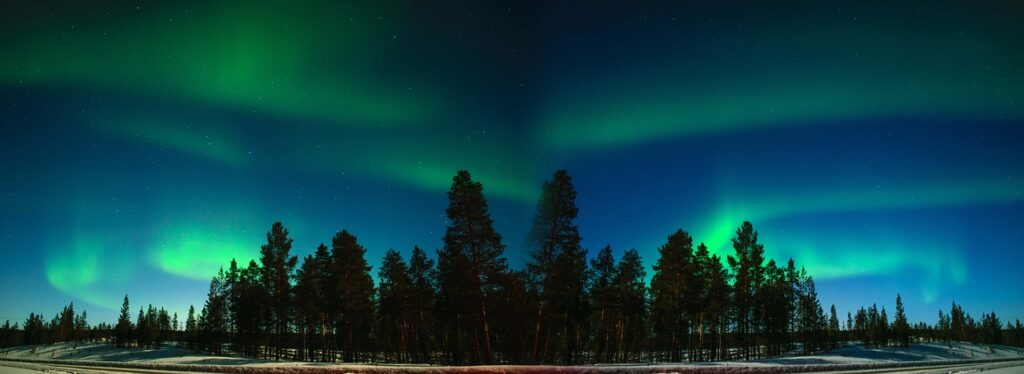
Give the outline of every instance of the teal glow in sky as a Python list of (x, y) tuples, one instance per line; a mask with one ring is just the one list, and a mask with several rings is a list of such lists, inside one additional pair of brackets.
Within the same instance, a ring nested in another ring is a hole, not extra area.
[(813, 2), (801, 4), (596, 4), (580, 9), (569, 3), (300, 3), (206, 2), (79, 4), (25, 2), (0, 11), (0, 158), (0, 247), (1, 319), (21, 320), (30, 312), (53, 312), (70, 300), (84, 304), (95, 321), (113, 319), (124, 292), (136, 303), (164, 305), (180, 313), (203, 299), (209, 277), (232, 258), (256, 259), (264, 234), (275, 220), (283, 221), (294, 237), (296, 254), (305, 255), (343, 228), (359, 236), (374, 267), (389, 247), (407, 254), (415, 244), (431, 250), (441, 247), (447, 190), (457, 169), (467, 169), (483, 184), (514, 267), (524, 261), (525, 236), (543, 180), (556, 168), (567, 168), (576, 184), (584, 245), (593, 251), (609, 243), (619, 252), (636, 246), (650, 267), (666, 235), (682, 227), (717, 253), (728, 253), (729, 238), (743, 220), (752, 220), (770, 256), (782, 261), (791, 256), (815, 276), (822, 300), (844, 312), (872, 302), (890, 305), (901, 292), (911, 320), (931, 320), (954, 299), (976, 315), (993, 310), (1005, 319), (1024, 318), (1024, 299), (1019, 296), (1024, 187), (1024, 49), (1019, 48), (1024, 9), (1013, 1), (978, 4), (919, 2), (892, 4)]

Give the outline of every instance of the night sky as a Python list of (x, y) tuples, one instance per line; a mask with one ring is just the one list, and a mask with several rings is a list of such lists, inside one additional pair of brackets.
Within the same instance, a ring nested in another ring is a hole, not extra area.
[(568, 169), (576, 186), (584, 245), (593, 253), (610, 243), (617, 255), (635, 246), (650, 267), (667, 235), (682, 227), (717, 253), (731, 253), (729, 238), (743, 220), (752, 220), (770, 258), (794, 259), (815, 277), (823, 305), (835, 304), (841, 313), (876, 302), (892, 311), (896, 293), (902, 293), (910, 320), (931, 322), (955, 300), (976, 317), (993, 310), (1004, 320), (1024, 317), (1024, 126), (1024, 6), (1019, 2), (922, 2), (877, 4), (821, 1), (780, 7), (756, 3), (639, 5), (629, 1), (620, 3), (366, 2), (86, 2), (82, 4), (25, 1), (0, 8), (0, 284), (0, 319), (22, 322), (30, 311), (52, 315), (70, 300), (89, 311), (90, 322), (113, 321), (125, 292), (136, 306), (152, 303), (183, 315), (189, 304), (202, 305), (211, 276), (232, 258), (255, 259), (273, 221), (282, 220), (295, 239), (293, 253), (303, 257), (343, 227), (358, 236), (375, 268), (388, 247), (408, 255), (417, 243), (431, 252), (441, 246), (447, 190), (457, 169), (468, 169), (483, 185), (511, 264), (519, 268), (525, 259), (525, 238), (542, 182), (558, 168)]

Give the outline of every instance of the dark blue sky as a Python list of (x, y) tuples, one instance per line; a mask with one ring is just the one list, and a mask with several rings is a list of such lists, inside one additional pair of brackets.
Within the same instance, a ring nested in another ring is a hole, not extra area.
[(54, 313), (69, 300), (88, 309), (93, 321), (112, 320), (125, 292), (135, 305), (153, 303), (181, 312), (203, 300), (210, 275), (232, 258), (253, 258), (273, 221), (282, 220), (295, 238), (295, 254), (305, 255), (342, 228), (357, 234), (374, 266), (389, 247), (408, 254), (414, 244), (432, 250), (441, 246), (447, 189), (456, 170), (467, 169), (482, 182), (512, 265), (522, 265), (524, 240), (542, 182), (557, 168), (567, 168), (576, 184), (584, 244), (593, 252), (610, 243), (618, 254), (635, 246), (650, 266), (667, 234), (682, 227), (717, 253), (729, 254), (728, 238), (743, 220), (752, 220), (769, 255), (781, 261), (792, 257), (815, 276), (824, 305), (835, 304), (841, 313), (875, 302), (893, 308), (896, 293), (903, 293), (909, 319), (931, 321), (955, 299), (975, 316), (994, 310), (1004, 319), (1024, 318), (1021, 231), (1024, 221), (1024, 52), (1019, 46), (1024, 12), (1019, 4), (914, 2), (895, 4), (816, 2), (778, 7), (750, 4), (524, 3), (453, 4), (378, 2), (362, 4), (134, 3), (51, 4), (28, 2), (8, 6), (0, 17), (0, 158), (0, 257), (0, 319), (22, 320), (30, 312)]

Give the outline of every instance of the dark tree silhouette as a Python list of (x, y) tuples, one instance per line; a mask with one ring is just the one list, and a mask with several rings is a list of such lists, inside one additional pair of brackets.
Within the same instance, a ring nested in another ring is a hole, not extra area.
[(444, 317), (444, 333), (442, 344), (447, 355), (446, 362), (458, 364), (465, 362), (464, 352), (472, 352), (470, 362), (493, 363), (491, 319), (495, 314), (493, 303), (500, 288), (502, 278), (508, 270), (503, 254), (504, 250), (500, 235), (494, 230), (481, 184), (472, 180), (470, 174), (464, 170), (455, 175), (449, 194), (449, 205), (446, 211), (448, 221), (443, 247), (438, 253), (438, 267), (439, 307)]
[(369, 351), (371, 342), (370, 336), (374, 319), (374, 286), (370, 274), (371, 268), (365, 260), (365, 249), (357, 242), (357, 238), (343, 229), (332, 238), (331, 255), (332, 262), (328, 272), (330, 287), (327, 298), (336, 303), (337, 320), (335, 327), (335, 333), (345, 361), (353, 362), (359, 354)]
[(557, 361), (566, 364), (576, 363), (584, 344), (588, 303), (586, 296), (587, 268), (587, 251), (581, 247), (581, 237), (574, 221), (579, 213), (575, 203), (576, 194), (571, 178), (565, 170), (557, 170), (550, 181), (544, 183), (529, 237), (531, 252), (531, 260), (527, 265), (537, 306), (534, 320), (532, 362), (553, 362)]
[(151, 305), (140, 309), (133, 324), (127, 294), (116, 325), (88, 325), (86, 312), (68, 303), (48, 321), (32, 312), (21, 327), (6, 322), (0, 328), (0, 346), (76, 341), (112, 342), (121, 347), (153, 348), (172, 340), (196, 350), (221, 354), (229, 342), (231, 351), (248, 357), (326, 361), (473, 364), (506, 363), (596, 363), (730, 360), (782, 355), (800, 351), (810, 354), (856, 340), (869, 347), (906, 346), (918, 340), (1022, 345), (1024, 330), (1019, 321), (1003, 323), (993, 311), (976, 320), (954, 301), (948, 314), (941, 310), (935, 325), (908, 322), (901, 295), (897, 295), (893, 323), (889, 323), (885, 306), (872, 305), (848, 312), (844, 331), (834, 304), (825, 314), (812, 277), (791, 258), (784, 267), (767, 257), (750, 222), (743, 222), (732, 241), (734, 252), (723, 261), (703, 244), (693, 247), (693, 238), (683, 230), (676, 230), (659, 249), (648, 296), (645, 268), (636, 249), (627, 250), (617, 262), (610, 246), (603, 247), (587, 264), (587, 252), (581, 247), (574, 188), (567, 172), (559, 170), (544, 184), (528, 243), (530, 255), (524, 270), (508, 270), (501, 237), (494, 229), (481, 184), (472, 180), (468, 172), (460, 171), (453, 179), (449, 197), (447, 229), (435, 263), (420, 247), (414, 247), (407, 263), (397, 251), (388, 250), (378, 271), (379, 287), (375, 287), (362, 245), (344, 229), (335, 234), (329, 247), (322, 244), (295, 269), (298, 259), (290, 254), (292, 240), (280, 221), (271, 226), (259, 260), (242, 267), (234, 259), (213, 277), (201, 312), (190, 306), (183, 331), (179, 331), (177, 315)]
[(727, 260), (732, 271), (734, 282), (733, 310), (735, 329), (734, 335), (739, 346), (742, 350), (744, 359), (750, 358), (754, 345), (753, 336), (756, 332), (755, 319), (759, 308), (756, 304), (756, 298), (762, 285), (763, 275), (764, 250), (762, 245), (757, 242), (757, 233), (750, 222), (745, 221), (736, 232), (736, 237), (732, 239), (735, 256), (728, 256)]
[(651, 281), (651, 322), (654, 332), (655, 346), (667, 352), (667, 359), (671, 361), (680, 361), (683, 356), (683, 348), (689, 335), (689, 326), (692, 316), (686, 305), (700, 301), (691, 299), (694, 295), (690, 294), (691, 284), (695, 280), (694, 273), (692, 239), (689, 234), (682, 230), (678, 230), (668, 237), (666, 244), (659, 248), (660, 257), (653, 268), (655, 272)]
[[(119, 347), (127, 347), (132, 339), (133, 326), (131, 322), (129, 300), (127, 293), (124, 298), (118, 321), (116, 327), (116, 345)], [(25, 326), (29, 326), (27, 322)]]
[(910, 327), (906, 317), (904, 307), (901, 296), (898, 293), (896, 300), (896, 314), (894, 318), (892, 329), (893, 333), (893, 337), (896, 343), (903, 347), (908, 347), (910, 343)]
[(377, 337), (378, 342), (385, 351), (384, 353), (393, 355), (393, 361), (407, 362), (411, 359), (410, 348), (412, 324), (414, 320), (415, 306), (412, 302), (412, 284), (409, 274), (409, 270), (404, 260), (397, 251), (390, 249), (385, 255), (378, 274), (378, 306), (379, 325)]
[(262, 285), (268, 297), (269, 305), (269, 321), (272, 327), (272, 346), (274, 350), (273, 359), (280, 360), (291, 322), (291, 281), (298, 258), (290, 255), (292, 244), (292, 239), (288, 237), (288, 231), (281, 222), (275, 222), (270, 230), (266, 235), (267, 242), (261, 247)]

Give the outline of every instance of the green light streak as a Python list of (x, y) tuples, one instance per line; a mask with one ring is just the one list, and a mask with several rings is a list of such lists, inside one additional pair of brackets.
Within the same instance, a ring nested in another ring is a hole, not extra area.
[[(72, 31), (27, 24), (12, 32), (31, 36), (10, 41), (0, 49), (7, 56), (0, 64), (0, 83), (74, 84), (219, 104), (239, 110), (320, 119), (347, 126), (413, 125), (438, 110), (438, 104), (426, 90), (411, 91), (400, 82), (388, 83), (375, 73), (375, 65), (384, 47), (360, 37), (381, 27), (367, 20), (369, 11), (340, 3), (329, 3), (329, 11), (310, 4), (212, 4), (158, 19), (132, 20), (121, 26), (112, 25), (98, 17), (83, 17)], [(323, 23), (309, 22), (320, 14), (349, 14), (354, 18)], [(329, 66), (333, 74), (320, 74), (322, 66)], [(327, 44), (317, 40), (321, 37), (331, 41)]]
[[(914, 184), (892, 185), (883, 188), (876, 186), (848, 186), (832, 188), (817, 188), (806, 191), (790, 191), (784, 196), (751, 196), (747, 194), (722, 193), (723, 196), (745, 196), (743, 201), (723, 199), (695, 238), (706, 243), (710, 251), (724, 257), (732, 252), (730, 241), (743, 219), (753, 221), (756, 228), (776, 220), (795, 216), (867, 211), (900, 210), (1023, 201), (1024, 197), (1024, 178), (978, 176), (973, 178), (963, 177), (951, 182), (918, 181)], [(909, 269), (917, 269), (923, 273), (921, 298), (927, 302), (934, 301), (943, 284), (963, 285), (969, 278), (961, 246), (957, 239), (908, 237), (904, 234), (868, 232), (815, 233), (786, 231), (762, 234), (761, 240), (765, 245), (767, 257), (782, 261), (793, 257), (818, 280), (839, 279), (864, 276), (900, 274)]]
[(741, 222), (746, 219), (755, 222), (767, 222), (775, 219), (810, 214), (863, 211), (912, 209), (939, 206), (952, 206), (1024, 201), (1024, 177), (994, 177), (982, 176), (971, 178), (966, 176), (951, 182), (932, 182), (922, 181), (917, 184), (893, 185), (882, 188), (875, 186), (846, 186), (829, 188), (824, 187), (802, 192), (791, 192), (785, 197), (770, 196), (750, 197), (743, 201), (722, 200), (707, 226), (697, 231), (713, 253), (728, 248), (730, 239)]
[(112, 289), (111, 285), (120, 285), (134, 276), (127, 259), (107, 240), (82, 234), (76, 234), (69, 248), (51, 248), (44, 258), (44, 272), (48, 283), (56, 289), (97, 306), (114, 310), (119, 307), (115, 293), (102, 291)]
[[(654, 54), (659, 57), (639, 63), (624, 53), (613, 57), (622, 60), (607, 62), (610, 71), (589, 71), (584, 75), (563, 74), (555, 76), (550, 94), (557, 103), (542, 114), (536, 137), (551, 150), (624, 146), (673, 137), (684, 137), (765, 128), (853, 122), (852, 119), (904, 116), (965, 116), (987, 120), (1024, 117), (1022, 78), (1014, 62), (1024, 61), (1024, 54), (1016, 45), (1016, 36), (996, 28), (963, 33), (960, 25), (940, 25), (949, 19), (933, 19), (934, 27), (947, 26), (959, 32), (934, 32), (934, 28), (880, 26), (839, 19), (817, 28), (799, 20), (774, 20), (773, 33), (753, 34), (746, 30), (708, 28), (706, 35), (716, 40), (696, 43), (681, 42), (674, 45), (669, 35)], [(751, 51), (771, 51), (752, 57)], [(641, 49), (638, 54), (653, 54)], [(997, 21), (1014, 22), (1008, 18)]]
[(530, 179), (517, 172), (506, 168), (489, 166), (484, 163), (470, 161), (464, 162), (447, 162), (443, 160), (432, 160), (428, 162), (411, 161), (403, 158), (397, 158), (386, 161), (383, 175), (388, 178), (401, 181), (406, 184), (433, 191), (444, 192), (450, 189), (452, 178), (459, 169), (468, 169), (473, 175), (474, 179), (484, 184), (484, 193), (489, 197), (507, 198), (523, 202), (535, 202), (539, 195), (539, 187), (526, 182)]
[(150, 250), (150, 261), (158, 268), (170, 274), (187, 278), (202, 280), (207, 280), (221, 268), (227, 265), (233, 257), (241, 264), (247, 263), (251, 259), (258, 259), (260, 242), (258, 238), (243, 237), (239, 234), (227, 235), (219, 231), (201, 227), (184, 227), (167, 230), (157, 242), (156, 247)]
[(165, 121), (158, 119), (147, 119), (140, 118), (114, 124), (106, 121), (94, 121), (94, 127), (109, 134), (120, 136), (127, 139), (169, 148), (185, 153), (222, 163), (229, 166), (240, 167), (247, 165), (248, 158), (243, 146), (237, 141), (237, 137), (226, 136), (221, 130), (219, 126), (209, 123), (194, 125)]

